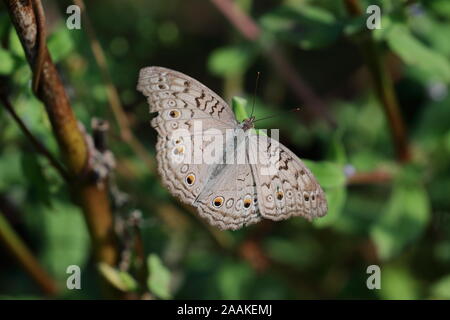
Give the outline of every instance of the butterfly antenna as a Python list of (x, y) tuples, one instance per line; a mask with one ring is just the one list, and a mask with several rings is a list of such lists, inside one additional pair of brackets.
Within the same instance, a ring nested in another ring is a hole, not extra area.
[(291, 112), (295, 112), (300, 111), (300, 107), (298, 107), (296, 108), (282, 112), (281, 112), (277, 114), (262, 118), (258, 119), (253, 122), (255, 122), (268, 119), (280, 116), (280, 115)]
[(258, 70), (255, 82), (255, 88), (253, 98), (252, 105), (252, 109), (250, 119), (253, 116), (254, 112), (255, 102), (255, 98), (257, 93), (259, 77), (260, 77), (260, 73)]

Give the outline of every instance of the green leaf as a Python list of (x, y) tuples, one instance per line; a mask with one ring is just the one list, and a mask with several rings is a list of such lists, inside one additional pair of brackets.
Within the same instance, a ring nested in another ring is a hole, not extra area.
[(170, 280), (171, 276), (170, 272), (163, 264), (159, 257), (155, 254), (150, 254), (147, 259), (148, 266), (149, 270), (149, 275), (147, 280), (147, 284), (150, 291), (159, 297), (163, 299), (171, 299), (170, 286)]
[(429, 6), (439, 15), (443, 16), (450, 17), (450, 2), (447, 0), (435, 0), (431, 1), (428, 1), (424, 3)]
[(217, 273), (218, 287), (221, 293), (223, 299), (242, 299), (245, 297), (245, 293), (246, 289), (252, 281), (251, 282), (253, 274), (250, 268), (247, 264), (241, 263), (225, 263)]
[(43, 246), (41, 253), (41, 258), (44, 264), (58, 280), (64, 281), (67, 277), (66, 270), (68, 265), (77, 265), (81, 267), (85, 265), (89, 257), (90, 241), (88, 231), (82, 214), (80, 208), (68, 202), (64, 202), (54, 198), (51, 207), (39, 207), (38, 212), (34, 212), (36, 217), (32, 219), (39, 219), (39, 227), (42, 232)]
[(23, 49), (22, 45), (14, 27), (10, 29), (9, 40), (9, 48), (12, 54), (13, 53), (15, 56), (25, 59), (25, 53)]
[(387, 204), (386, 210), (381, 215), (377, 222), (373, 225), (370, 234), (377, 247), (378, 254), (381, 259), (386, 260), (398, 255), (406, 246), (414, 241), (423, 233), (430, 218), (430, 207), (428, 197), (425, 190), (416, 177), (411, 176), (407, 171), (394, 186), (391, 196)]
[(315, 219), (313, 223), (318, 227), (325, 227), (333, 225), (338, 222), (342, 214), (343, 209), (346, 201), (347, 195), (347, 191), (345, 187), (336, 187), (332, 188), (324, 189), (324, 192), (327, 200), (328, 206), (328, 210), (327, 214), (319, 219)]
[(2, 150), (0, 158), (0, 192), (11, 191), (15, 185), (20, 185), (26, 183), (22, 170), (21, 165), (21, 155), (20, 151), (12, 148), (4, 149)]
[(254, 51), (248, 46), (244, 46), (236, 46), (221, 48), (214, 50), (210, 56), (208, 60), (208, 68), (210, 72), (218, 76), (224, 77), (237, 74), (244, 73), (248, 68), (252, 62), (254, 57)]
[(11, 53), (1, 48), (0, 49), (0, 75), (7, 75), (11, 73), (14, 69), (15, 62), (13, 57)]
[(138, 284), (136, 280), (127, 272), (121, 270), (119, 274), (122, 281), (127, 289), (127, 291), (136, 291), (138, 288)]
[(416, 280), (414, 276), (411, 275), (406, 267), (386, 266), (381, 266), (381, 290), (379, 290), (379, 294), (382, 299), (394, 300), (395, 299), (408, 300), (419, 299), (419, 285)]
[(346, 178), (344, 173), (343, 166), (335, 163), (323, 161), (324, 162), (315, 162), (307, 160), (303, 160), (304, 164), (310, 169), (323, 189), (328, 203), (328, 211), (326, 216), (319, 219), (314, 220), (314, 224), (319, 227), (325, 227), (334, 224), (340, 216), (345, 203), (347, 193), (345, 188)]
[(434, 284), (431, 288), (431, 299), (446, 299), (446, 300), (450, 299), (450, 275), (447, 275)]
[(236, 96), (232, 98), (232, 108), (235, 114), (237, 120), (240, 122), (249, 117), (246, 108), (247, 104), (247, 100), (243, 98)]
[(103, 262), (98, 264), (99, 271), (105, 278), (111, 284), (116, 288), (124, 292), (128, 292), (137, 290), (138, 285), (135, 279), (128, 273), (124, 271), (121, 271)]
[(271, 12), (263, 16), (260, 21), (262, 26), (267, 32), (272, 33), (276, 36), (299, 46), (304, 49), (318, 49), (329, 45), (336, 41), (342, 30), (342, 25), (329, 12), (317, 7), (309, 6), (302, 3), (301, 5), (280, 6)]
[(315, 162), (308, 160), (303, 160), (304, 164), (310, 169), (319, 182), (323, 188), (328, 188), (341, 187), (345, 185), (346, 181), (346, 177), (343, 168), (343, 166), (332, 162), (323, 161), (319, 162)]
[(432, 50), (426, 46), (411, 34), (411, 33), (405, 25), (399, 24), (398, 23), (393, 25), (385, 35), (388, 45), (396, 54), (400, 56), (405, 63), (417, 67), (428, 74), (431, 79), (438, 79), (446, 82), (450, 82), (450, 65), (447, 59), (437, 52)]
[(71, 31), (65, 27), (61, 27), (56, 29), (56, 31), (49, 37), (48, 42), (48, 47), (52, 57), (53, 61), (58, 62), (65, 58), (73, 51), (74, 47), (74, 43), (71, 36)]
[(41, 202), (47, 205), (50, 205), (51, 199), (50, 192), (49, 188), (50, 184), (44, 174), (43, 169), (38, 160), (36, 153), (26, 153), (22, 153), (21, 162), (23, 173), (27, 181), (30, 188), (29, 192), (29, 196), (32, 200)]

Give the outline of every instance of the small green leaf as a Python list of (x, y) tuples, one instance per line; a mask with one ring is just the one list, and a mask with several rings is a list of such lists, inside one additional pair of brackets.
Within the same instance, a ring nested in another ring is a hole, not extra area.
[(150, 291), (159, 297), (163, 299), (171, 299), (170, 288), (170, 280), (171, 276), (170, 272), (163, 264), (159, 257), (155, 254), (150, 254), (147, 259), (148, 266), (149, 270), (149, 275), (147, 280), (147, 284)]
[(49, 188), (50, 184), (44, 174), (43, 169), (41, 165), (38, 160), (36, 153), (27, 153), (22, 153), (21, 162), (23, 172), (29, 186), (29, 194), (30, 200), (37, 201), (49, 205), (51, 200), (50, 192)]
[(384, 260), (390, 259), (401, 252), (406, 246), (418, 238), (424, 230), (430, 218), (430, 212), (428, 196), (418, 180), (418, 179), (404, 173), (400, 181), (395, 183), (391, 196), (388, 202), (386, 210), (381, 215), (377, 222), (372, 227), (371, 236), (377, 247), (379, 257)]
[(63, 59), (68, 56), (68, 55), (74, 48), (74, 44), (71, 35), (71, 31), (64, 27), (62, 28), (57, 28), (55, 32), (49, 37), (48, 42), (48, 47), (51, 54), (52, 58), (55, 62), (61, 61)]
[(240, 263), (225, 263), (217, 273), (218, 287), (222, 296), (221, 299), (243, 299), (245, 296), (245, 290), (251, 282), (253, 275), (250, 268), (248, 264)]
[(89, 257), (90, 241), (86, 225), (80, 208), (67, 201), (61, 201), (54, 197), (52, 201), (51, 207), (36, 206), (29, 204), (30, 208), (38, 211), (32, 219), (40, 221), (37, 225), (42, 233), (43, 245), (40, 258), (46, 267), (57, 279), (64, 280), (67, 278), (66, 270), (67, 266), (75, 264), (81, 267), (85, 265)]
[(126, 291), (136, 291), (138, 287), (138, 283), (137, 282), (129, 273), (124, 271), (120, 271), (119, 274), (120, 277), (126, 289)]
[(308, 160), (303, 160), (304, 164), (310, 169), (319, 182), (322, 187), (325, 188), (339, 187), (344, 186), (346, 181), (346, 177), (344, 173), (343, 166), (332, 162), (323, 161), (319, 162), (315, 162)]
[(406, 26), (401, 24), (394, 24), (385, 35), (388, 44), (391, 49), (404, 60), (404, 62), (412, 66), (416, 66), (429, 75), (430, 79), (438, 79), (446, 82), (450, 82), (450, 65), (447, 59), (437, 52), (430, 49), (412, 35)]
[(103, 262), (98, 264), (99, 272), (104, 276), (106, 280), (116, 288), (124, 292), (135, 291), (138, 287), (136, 280), (128, 273), (117, 269)]
[(9, 48), (12, 53), (16, 56), (21, 58), (25, 58), (25, 53), (22, 46), (19, 38), (14, 27), (10, 29), (9, 40)]
[(7, 75), (11, 73), (13, 71), (15, 63), (14, 59), (10, 52), (7, 51), (1, 48), (0, 49), (0, 75)]
[(450, 17), (450, 2), (447, 0), (435, 0), (431, 1), (428, 1), (424, 3), (429, 6), (439, 15), (443, 16)]
[(419, 285), (415, 277), (411, 275), (406, 267), (386, 266), (381, 266), (381, 290), (379, 290), (379, 294), (382, 299), (393, 300), (397, 299), (404, 300), (411, 300), (419, 298)]
[(431, 289), (431, 299), (446, 299), (446, 300), (450, 299), (450, 275), (447, 275), (434, 284)]
[(347, 197), (347, 191), (345, 187), (334, 187), (332, 188), (324, 188), (325, 196), (327, 200), (328, 208), (327, 214), (323, 217), (319, 219), (315, 219), (313, 223), (318, 227), (325, 227), (330, 226), (334, 224), (338, 221), (341, 216)]
[(254, 51), (248, 46), (235, 46), (231, 47), (227, 47), (214, 50), (209, 58), (208, 63), (208, 67), (211, 73), (215, 74), (215, 75), (224, 77), (241, 73), (245, 72), (248, 68), (252, 61), (254, 57)]
[(236, 96), (232, 98), (232, 108), (235, 114), (237, 120), (240, 122), (249, 117), (246, 108), (247, 104), (247, 100), (241, 97)]
[[(243, 98), (236, 96), (232, 98), (232, 108), (237, 120), (240, 122), (244, 120), (245, 119), (249, 118), (249, 116), (246, 109), (247, 105), (247, 100)], [(257, 129), (250, 129), (257, 133), (258, 134), (267, 135), (265, 132)]]
[(314, 224), (319, 227), (323, 227), (331, 225), (339, 218), (345, 203), (346, 197), (346, 190), (345, 185), (346, 181), (346, 177), (344, 173), (343, 166), (332, 162), (315, 162), (307, 160), (302, 160), (305, 164), (312, 172), (323, 189), (328, 203), (328, 211), (326, 216), (315, 220)]

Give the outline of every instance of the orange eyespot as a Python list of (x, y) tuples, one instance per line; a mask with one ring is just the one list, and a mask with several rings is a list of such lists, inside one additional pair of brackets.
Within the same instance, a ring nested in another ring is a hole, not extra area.
[(249, 198), (245, 198), (247, 199), (244, 199), (244, 208), (247, 208), (245, 209), (249, 208), (252, 202), (253, 201)]
[(220, 196), (215, 198), (214, 198), (212, 202), (213, 206), (217, 208), (221, 207), (222, 206), (224, 202), (224, 198)]
[(176, 147), (173, 151), (175, 155), (179, 155), (184, 153), (185, 149), (184, 146), (178, 146), (180, 147)]
[(177, 110), (172, 110), (170, 111), (169, 112), (169, 116), (174, 119), (177, 118), (181, 117), (180, 116), (180, 112)]
[(194, 174), (190, 174), (188, 175), (187, 175), (186, 179), (186, 183), (189, 185), (193, 185), (195, 182), (195, 176)]
[(279, 200), (281, 201), (283, 199), (284, 195), (285, 194), (281, 191), (279, 191), (276, 193), (276, 197), (278, 201)]

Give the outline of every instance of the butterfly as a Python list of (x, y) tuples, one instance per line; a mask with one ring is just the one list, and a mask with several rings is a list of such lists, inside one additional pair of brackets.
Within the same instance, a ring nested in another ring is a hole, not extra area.
[[(212, 225), (224, 229), (234, 230), (258, 222), (263, 219), (282, 220), (295, 216), (301, 216), (309, 220), (324, 216), (327, 211), (327, 202), (324, 192), (311, 172), (295, 154), (276, 140), (258, 133), (254, 129), (254, 116), (238, 122), (231, 108), (214, 92), (196, 80), (182, 73), (165, 68), (152, 66), (141, 69), (137, 89), (146, 96), (151, 113), (159, 113), (151, 120), (151, 124), (158, 134), (156, 152), (159, 173), (163, 183), (170, 193), (185, 203), (196, 208), (200, 216), (204, 218)], [(211, 149), (223, 151), (213, 152), (213, 160), (232, 160), (207, 162), (205, 157), (197, 154)], [(197, 141), (197, 147), (193, 147), (192, 141)], [(277, 170), (266, 170), (275, 166)], [(243, 161), (236, 161), (239, 156)]]

